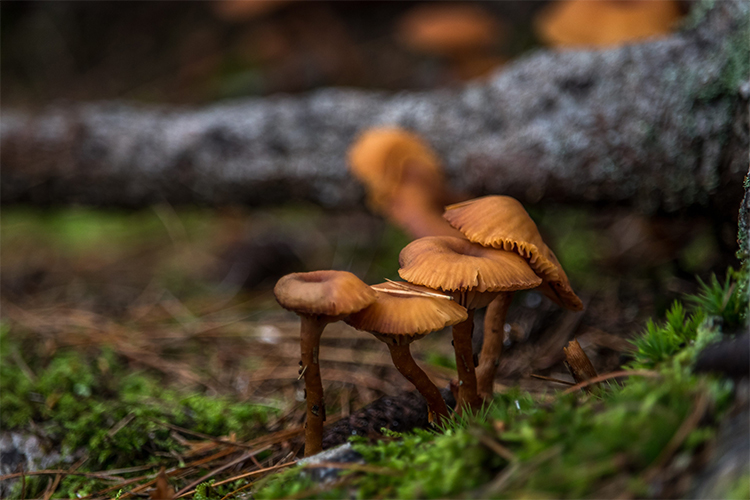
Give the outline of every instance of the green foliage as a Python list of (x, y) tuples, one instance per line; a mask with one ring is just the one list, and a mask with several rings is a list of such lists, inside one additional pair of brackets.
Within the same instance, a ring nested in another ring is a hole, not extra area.
[[(60, 349), (46, 364), (40, 359), (26, 359), (35, 374), (33, 379), (22, 371), (14, 358), (21, 352), (28, 356), (33, 350), (22, 350), (21, 344), (8, 338), (7, 328), (0, 338), (3, 356), (0, 360), (0, 429), (26, 429), (32, 425), (60, 444), (64, 453), (84, 448), (89, 457), (83, 470), (99, 470), (160, 462), (158, 453), (181, 449), (181, 445), (171, 436), (169, 428), (160, 422), (166, 422), (210, 435), (219, 436), (235, 433), (242, 439), (262, 431), (265, 423), (275, 410), (244, 402), (165, 388), (159, 379), (149, 373), (127, 373), (124, 365), (112, 351), (104, 350), (87, 355), (78, 351)], [(66, 476), (58, 493), (65, 495), (88, 494), (101, 487), (101, 482), (77, 476)]]
[(721, 318), (725, 329), (734, 329), (746, 324), (748, 317), (748, 302), (750, 298), (748, 294), (747, 279), (743, 279), (741, 271), (735, 271), (730, 267), (722, 285), (714, 274), (707, 284), (698, 278), (702, 290), (698, 294), (687, 299), (709, 316), (715, 316)]
[(633, 341), (635, 349), (634, 357), (637, 367), (652, 367), (668, 359), (691, 342), (695, 340), (698, 333), (698, 329), (705, 317), (703, 312), (699, 311), (690, 316), (686, 315), (683, 305), (676, 301), (666, 315), (666, 321), (662, 324), (655, 323), (652, 319), (648, 320), (645, 332)]
[(659, 323), (649, 320), (644, 333), (633, 341), (634, 347), (634, 360), (630, 368), (652, 368), (674, 357), (681, 352), (678, 361), (684, 359), (689, 363), (699, 350), (720, 337), (722, 331), (729, 332), (747, 324), (749, 303), (746, 271), (735, 271), (730, 267), (723, 285), (713, 274), (708, 284), (698, 279), (701, 289), (697, 295), (686, 297), (686, 301), (692, 305), (693, 311), (689, 316), (681, 303), (676, 301), (667, 313), (665, 323)]

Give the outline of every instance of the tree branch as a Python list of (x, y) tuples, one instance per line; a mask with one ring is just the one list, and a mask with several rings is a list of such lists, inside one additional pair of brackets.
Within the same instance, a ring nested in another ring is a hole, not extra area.
[(280, 96), (229, 101), (197, 109), (147, 106), (115, 102), (57, 105), (33, 114), (20, 111), (4, 111), (0, 131), (2, 202), (67, 203), (138, 206), (156, 202), (260, 205), (301, 198), (339, 209), (360, 202), (363, 193), (346, 171), (345, 152), (358, 133), (374, 125), (400, 125), (422, 134), (444, 159), (453, 186), (475, 194), (503, 192), (530, 204), (542, 198), (566, 202), (612, 201), (630, 203), (648, 211), (701, 205), (734, 213), (743, 192), (741, 180), (748, 160), (748, 23), (750, 3), (740, 0), (698, 4), (694, 9), (692, 25), (665, 39), (603, 51), (539, 52), (510, 64), (485, 83), (471, 83), (460, 89), (389, 93), (328, 88), (300, 96)]

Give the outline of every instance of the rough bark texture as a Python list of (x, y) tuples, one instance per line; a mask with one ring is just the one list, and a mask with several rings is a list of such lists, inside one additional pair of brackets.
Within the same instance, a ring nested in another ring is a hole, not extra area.
[(172, 108), (116, 103), (60, 105), (33, 115), (4, 110), (0, 132), (2, 144), (2, 202), (81, 203), (136, 206), (162, 201), (219, 204), (235, 202), (257, 205), (301, 197), (330, 207), (348, 207), (360, 201), (363, 193), (346, 171), (345, 154), (354, 137), (369, 126), (397, 124), (422, 134), (443, 158), (453, 185), (470, 193), (505, 193), (531, 203), (543, 198), (561, 201), (628, 201), (644, 209), (675, 209), (698, 204), (709, 205), (715, 192), (714, 203), (733, 212), (742, 194), (741, 180), (747, 167), (748, 133), (748, 1), (728, 0), (697, 4), (685, 30), (662, 40), (603, 51), (539, 52), (513, 63), (484, 83), (473, 83), (459, 89), (395, 93), (332, 89), (301, 95), (230, 101), (200, 109)]

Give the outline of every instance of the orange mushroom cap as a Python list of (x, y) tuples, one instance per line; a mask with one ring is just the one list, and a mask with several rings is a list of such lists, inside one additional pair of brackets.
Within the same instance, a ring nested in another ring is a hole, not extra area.
[(373, 303), (377, 297), (376, 292), (352, 273), (344, 271), (325, 270), (302, 273), (294, 273), (281, 277), (274, 288), (274, 294), (279, 304), (286, 309), (305, 315), (314, 315), (336, 317), (342, 317), (358, 311)]
[(469, 4), (449, 4), (434, 3), (417, 6), (410, 10), (400, 22), (398, 36), (406, 46), (416, 51), (441, 56), (452, 56), (458, 53), (487, 49), (496, 43), (502, 31), (497, 20), (481, 6)]
[(573, 291), (567, 277), (555, 255), (544, 242), (534, 222), (520, 203), (516, 199), (506, 196), (487, 196), (448, 206), (443, 216), (454, 227), (463, 233), (468, 239), (483, 246), (515, 252), (526, 260), (536, 274), (544, 280), (545, 285), (540, 290), (564, 307), (574, 310), (581, 310), (584, 305)]
[(445, 180), (440, 162), (429, 146), (422, 141), (417, 135), (398, 128), (375, 128), (367, 131), (360, 136), (351, 148), (348, 155), (349, 164), (352, 174), (366, 186), (368, 195), (368, 203), (373, 210), (380, 213), (386, 212), (391, 201), (405, 181), (412, 180), (423, 185), (424, 189), (440, 196), (444, 190)]
[(272, 12), (290, 2), (290, 0), (215, 0), (209, 4), (215, 16), (223, 21), (236, 22), (243, 22), (248, 20), (255, 19)]
[(369, 332), (399, 343), (409, 343), (437, 330), (459, 323), (467, 319), (467, 311), (447, 296), (441, 298), (434, 296), (435, 290), (417, 285), (388, 282), (372, 286), (377, 292), (377, 299), (374, 303), (362, 310), (349, 316), (345, 321), (355, 328)]
[(587, 46), (602, 47), (613, 46), (666, 34), (672, 31), (681, 14), (678, 3), (673, 0), (566, 0), (552, 3), (542, 10), (536, 20), (535, 28), (540, 37), (548, 44), (558, 47), (580, 47)]
[[(527, 262), (516, 253), (485, 247), (460, 238), (438, 236), (421, 238), (412, 242), (401, 251), (399, 258), (400, 265), (399, 274), (405, 281), (450, 292), (502, 292), (534, 288), (542, 284), (542, 279), (536, 275)], [(481, 307), (481, 304), (471, 303), (470, 308)]]

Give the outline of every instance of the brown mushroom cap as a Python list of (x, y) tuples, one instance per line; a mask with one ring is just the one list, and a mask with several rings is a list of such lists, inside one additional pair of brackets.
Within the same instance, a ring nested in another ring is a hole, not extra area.
[(666, 34), (672, 31), (681, 15), (678, 2), (671, 0), (567, 0), (552, 3), (541, 10), (535, 22), (535, 29), (539, 36), (548, 44), (557, 47), (577, 47), (592, 46), (601, 47), (614, 46)]
[(407, 343), (420, 338), (431, 332), (456, 324), (467, 319), (467, 311), (455, 302), (447, 298), (440, 298), (419, 293), (435, 293), (434, 289), (411, 284), (406, 285), (412, 294), (404, 289), (406, 284), (397, 284), (388, 282), (372, 286), (373, 289), (387, 291), (377, 291), (377, 299), (374, 303), (362, 310), (349, 316), (345, 321), (355, 328), (376, 334), (382, 339), (386, 337), (398, 343)]
[(498, 22), (492, 15), (479, 5), (455, 3), (433, 3), (415, 6), (404, 16), (399, 25), (398, 36), (405, 45), (416, 51), (441, 56), (453, 56), (464, 52), (485, 50), (495, 45), (503, 32)]
[(448, 192), (441, 165), (435, 153), (416, 135), (397, 128), (377, 128), (364, 132), (349, 151), (349, 164), (351, 172), (366, 186), (368, 205), (371, 210), (383, 216), (413, 237), (444, 235), (460, 237), (460, 233), (449, 225), (440, 215), (445, 204), (456, 198)]
[(425, 237), (412, 242), (401, 251), (399, 258), (400, 266), (399, 275), (407, 281), (428, 287), (452, 292), (456, 291), (497, 292), (535, 288), (543, 282), (529, 266), (529, 264), (516, 253), (484, 247), (464, 239), (451, 237)]
[(345, 271), (324, 270), (304, 273), (293, 273), (280, 278), (273, 290), (279, 304), (286, 309), (305, 315), (319, 315), (335, 317), (345, 316), (362, 309), (373, 303), (376, 299), (377, 295), (375, 291), (353, 274)]
[[(551, 298), (568, 309), (581, 310), (583, 306), (580, 300), (573, 291), (568, 279), (555, 255), (544, 242), (534, 222), (520, 203), (516, 199), (506, 196), (486, 196), (446, 207), (444, 217), (451, 225), (459, 230), (471, 241), (484, 246), (515, 252), (527, 260), (534, 272), (541, 277), (552, 292)], [(543, 286), (542, 291), (547, 292), (547, 288)]]
[(367, 131), (360, 136), (350, 150), (348, 156), (350, 169), (353, 175), (367, 187), (368, 202), (373, 210), (383, 213), (407, 177), (415, 178), (427, 190), (439, 190), (438, 196), (442, 195), (445, 183), (444, 176), (439, 159), (430, 148), (417, 135), (398, 128), (375, 128)]

